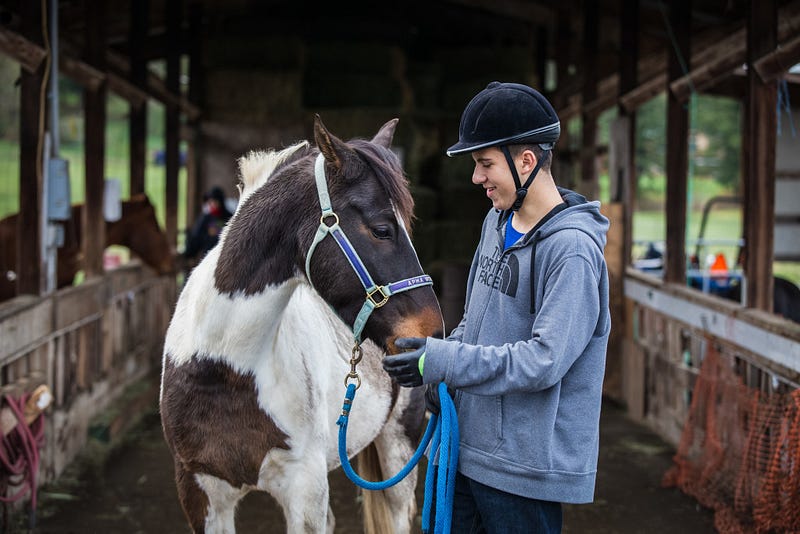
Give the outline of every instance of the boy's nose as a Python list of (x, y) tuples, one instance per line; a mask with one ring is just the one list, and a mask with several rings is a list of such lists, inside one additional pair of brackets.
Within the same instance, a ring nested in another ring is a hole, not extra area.
[(481, 184), (486, 180), (485, 176), (477, 166), (476, 167), (473, 172), (472, 178), (472, 182), (477, 185)]

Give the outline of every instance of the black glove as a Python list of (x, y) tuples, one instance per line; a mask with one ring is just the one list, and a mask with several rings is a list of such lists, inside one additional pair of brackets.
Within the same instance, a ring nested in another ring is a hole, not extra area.
[[(439, 385), (430, 383), (426, 387), (425, 395), (426, 407), (433, 415), (439, 415), (441, 408), (439, 393)], [(448, 387), (447, 390), (451, 398), (454, 398), (455, 394), (455, 389)]]
[(419, 370), (419, 360), (425, 352), (426, 342), (426, 338), (399, 338), (395, 340), (395, 346), (402, 349), (413, 349), (406, 352), (384, 357), (382, 362), (384, 370), (400, 385), (404, 387), (416, 387), (423, 384), (422, 376)]

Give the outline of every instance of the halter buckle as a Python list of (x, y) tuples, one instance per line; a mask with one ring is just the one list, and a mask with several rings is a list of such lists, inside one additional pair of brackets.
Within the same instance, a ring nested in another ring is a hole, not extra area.
[[(367, 299), (372, 302), (375, 308), (379, 308), (386, 304), (390, 296), (385, 293), (382, 286), (378, 286), (371, 291), (367, 291)], [(383, 298), (379, 302), (372, 296), (379, 292)]]

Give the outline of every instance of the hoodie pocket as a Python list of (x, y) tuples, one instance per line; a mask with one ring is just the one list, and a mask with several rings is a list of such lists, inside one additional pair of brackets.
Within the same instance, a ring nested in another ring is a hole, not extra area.
[(459, 391), (460, 399), (458, 403), (459, 425), (461, 440), (464, 444), (479, 450), (492, 454), (496, 452), (502, 443), (503, 416), (502, 411), (502, 397), (498, 396), (491, 397), (485, 396), (472, 395)]

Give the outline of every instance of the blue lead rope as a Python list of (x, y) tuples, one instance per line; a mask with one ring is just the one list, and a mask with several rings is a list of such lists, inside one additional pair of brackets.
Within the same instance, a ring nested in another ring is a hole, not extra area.
[[(454, 404), (444, 383), (438, 385), (441, 410), (440, 416), (432, 415), (420, 444), (411, 459), (398, 473), (388, 480), (375, 482), (362, 479), (352, 468), (347, 454), (346, 437), (349, 414), (356, 393), (356, 385), (352, 383), (347, 386), (342, 412), (337, 422), (339, 426), (339, 438), (338, 449), (340, 461), (344, 471), (350, 480), (362, 488), (369, 490), (381, 490), (386, 489), (398, 483), (417, 465), (430, 442), (431, 451), (435, 451), (435, 462), (430, 462), (426, 475), (422, 522), (422, 529), (424, 533), (430, 532), (430, 516), (435, 485), (436, 507), (434, 534), (446, 534), (450, 532), (458, 455), (458, 422)], [(434, 463), (438, 463), (435, 470)]]

